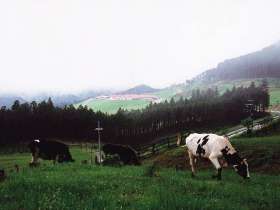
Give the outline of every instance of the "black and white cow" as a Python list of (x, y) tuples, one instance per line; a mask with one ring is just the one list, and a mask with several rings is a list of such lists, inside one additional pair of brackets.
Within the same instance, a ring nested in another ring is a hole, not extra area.
[(247, 160), (240, 157), (229, 141), (227, 137), (221, 136), (214, 134), (201, 134), (193, 133), (188, 136), (185, 141), (189, 158), (191, 168), (192, 172), (192, 178), (195, 174), (195, 170), (194, 165), (198, 157), (208, 158), (212, 163), (215, 167), (217, 171), (217, 175), (213, 175), (213, 178), (221, 179), (221, 173), (222, 169), (221, 165), (219, 161), (224, 158), (227, 163), (232, 166), (237, 173), (244, 178), (250, 178)]
[(69, 151), (69, 149), (67, 145), (63, 143), (55, 141), (54, 141), (34, 140), (28, 144), (29, 149), (31, 150), (32, 156), (31, 164), (37, 164), (39, 158), (46, 160), (53, 160), (55, 164), (56, 161), (60, 163), (65, 162), (72, 162), (74, 161)]
[(126, 164), (131, 165), (129, 164), (136, 165), (140, 165), (140, 162), (138, 158), (137, 153), (134, 149), (127, 145), (111, 144), (108, 143), (108, 144), (103, 145), (102, 149), (105, 155), (118, 155), (121, 161), (126, 165)]

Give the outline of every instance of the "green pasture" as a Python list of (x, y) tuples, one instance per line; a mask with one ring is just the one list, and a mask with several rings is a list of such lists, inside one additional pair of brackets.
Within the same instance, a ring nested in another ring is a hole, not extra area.
[(75, 107), (78, 107), (79, 105), (86, 106), (89, 108), (93, 109), (95, 111), (102, 111), (102, 112), (111, 114), (116, 113), (119, 109), (120, 108), (127, 110), (140, 109), (144, 108), (151, 102), (144, 100), (101, 100), (93, 99), (89, 99), (81, 103), (75, 105)]
[[(120, 108), (127, 110), (133, 110), (140, 109), (144, 108), (150, 104), (150, 101), (145, 100), (141, 99), (133, 100), (101, 100), (95, 99), (91, 98), (93, 99), (88, 99), (75, 105), (75, 107), (77, 107), (81, 105), (92, 109), (95, 111), (100, 111), (111, 114), (116, 113), (119, 109)], [(166, 100), (170, 100), (175, 94), (176, 93), (174, 89), (166, 89), (151, 94), (159, 97), (163, 100), (162, 101)]]
[(274, 88), (270, 89), (270, 105), (273, 105), (280, 104), (280, 88)]
[(6, 179), (0, 183), (0, 209), (6, 210), (25, 209), (31, 210), (36, 209), (73, 209), (77, 210), (82, 209), (129, 209), (133, 210), (150, 209), (158, 210), (163, 209), (211, 209), (215, 210), (222, 209), (280, 209), (280, 193), (279, 170), (272, 174), (268, 166), (279, 168), (280, 135), (267, 137), (249, 138), (237, 138), (233, 140), (233, 144), (244, 156), (248, 157), (251, 174), (251, 181), (245, 181), (231, 169), (224, 169), (222, 175), (222, 181), (213, 180), (211, 176), (214, 171), (212, 166), (199, 169), (196, 178), (191, 178), (189, 169), (175, 170), (175, 165), (167, 165), (171, 160), (176, 164), (182, 160), (187, 165), (182, 147), (159, 154), (166, 159), (151, 171), (152, 159), (146, 162), (141, 166), (124, 166), (120, 167), (98, 166), (89, 164), (82, 164), (81, 160), (90, 160), (90, 153), (79, 147), (70, 147), (75, 163), (53, 165), (52, 161), (42, 161), (38, 168), (30, 168), (26, 166), (30, 160), (30, 153), (0, 154), (0, 168), (13, 168), (14, 164), (20, 164), (20, 173), (7, 170), (8, 175)]

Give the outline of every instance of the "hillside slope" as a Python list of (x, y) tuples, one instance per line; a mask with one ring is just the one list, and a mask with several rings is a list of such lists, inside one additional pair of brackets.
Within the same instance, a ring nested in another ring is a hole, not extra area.
[(200, 80), (205, 81), (210, 81), (231, 80), (242, 79), (265, 78), (269, 77), (276, 78), (280, 78), (280, 42), (274, 44), (259, 51), (235, 58), (226, 60), (218, 64), (217, 67), (206, 71), (194, 78), (194, 81)]
[[(271, 174), (280, 175), (280, 148), (279, 133), (270, 136), (260, 137), (254, 137), (250, 138), (246, 137), (242, 137), (231, 140), (233, 145), (239, 152), (242, 157), (246, 157), (248, 161), (250, 169), (250, 172), (256, 172), (267, 173)], [(148, 161), (149, 162), (151, 161), (162, 167), (178, 168), (183, 169), (190, 169), (189, 163), (187, 162), (185, 148), (180, 147), (173, 150), (167, 151), (155, 157)], [(199, 168), (208, 168), (213, 166), (208, 160), (202, 159), (198, 161), (197, 166)]]

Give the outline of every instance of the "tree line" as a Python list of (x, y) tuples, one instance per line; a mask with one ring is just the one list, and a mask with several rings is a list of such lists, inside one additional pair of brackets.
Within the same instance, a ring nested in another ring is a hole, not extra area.
[(217, 67), (206, 71), (196, 77), (196, 80), (200, 80), (204, 81), (213, 82), (223, 80), (250, 79), (253, 78), (280, 78), (280, 61), (279, 57), (280, 53), (280, 49), (279, 45), (272, 45), (260, 51), (236, 58), (230, 59), (218, 64)]
[(134, 110), (130, 111), (119, 109), (117, 113), (111, 115), (80, 106), (76, 108), (71, 104), (62, 108), (55, 106), (50, 98), (46, 101), (38, 103), (34, 101), (30, 103), (22, 103), (15, 101), (11, 108), (2, 107), (0, 110), (0, 144), (14, 144), (20, 142), (28, 142), (33, 139), (41, 138), (56, 138), (64, 140), (87, 141), (97, 140), (97, 134), (95, 129), (99, 120), (103, 128), (102, 137), (102, 141), (115, 143), (135, 145), (144, 144), (149, 142), (158, 137), (179, 132), (195, 131), (200, 132), (206, 129), (237, 123), (249, 116), (259, 116), (264, 114), (266, 109), (269, 105), (269, 98), (267, 82), (263, 81), (262, 85), (256, 87), (254, 83), (247, 87), (234, 87), (223, 94), (219, 95), (217, 90), (209, 89), (205, 91), (195, 90), (190, 98), (166, 101), (159, 103), (153, 103), (141, 110)]

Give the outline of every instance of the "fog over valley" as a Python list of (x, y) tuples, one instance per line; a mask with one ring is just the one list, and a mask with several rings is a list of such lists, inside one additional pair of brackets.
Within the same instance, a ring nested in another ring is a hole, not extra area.
[(275, 0), (263, 1), (246, 0), (222, 1), (217, 0), (209, 1), (200, 0), (192, 1), (179, 0), (174, 2), (166, 1), (87, 1), (40, 1), (30, 0), (26, 1), (14, 0), (1, 2), (0, 11), (0, 24), (1, 28), (0, 39), (0, 73), (0, 93), (17, 93), (32, 94), (44, 92), (51, 92), (67, 94), (77, 93), (86, 90), (106, 90), (110, 89), (123, 90), (141, 84), (146, 84), (156, 88), (161, 88), (190, 79), (208, 69), (213, 68), (220, 62), (259, 50), (278, 41), (280, 32), (280, 22), (278, 16), (279, 1)]

